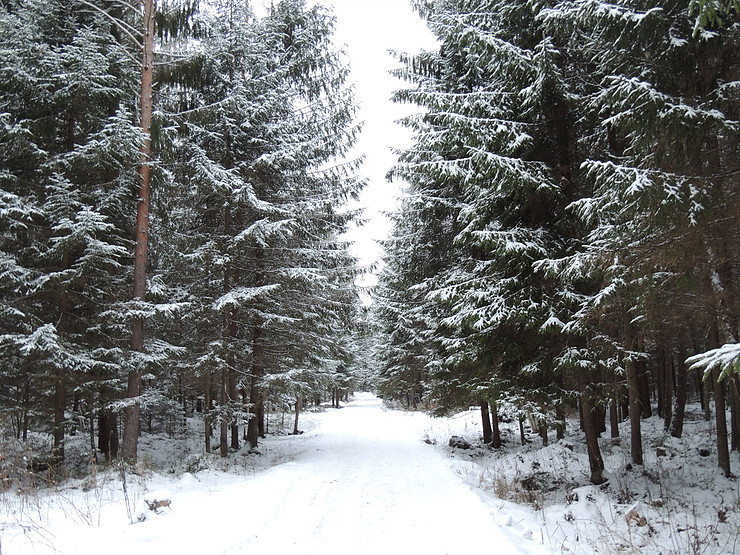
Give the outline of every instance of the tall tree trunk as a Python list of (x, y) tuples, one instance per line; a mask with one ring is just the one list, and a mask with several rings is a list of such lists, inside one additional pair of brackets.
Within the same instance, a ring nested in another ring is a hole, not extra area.
[(64, 460), (65, 417), (66, 399), (66, 379), (65, 370), (61, 365), (55, 369), (54, 376), (55, 391), (54, 400), (54, 419), (53, 440), (54, 442), (52, 451), (53, 457), (56, 461), (60, 461)]
[(663, 353), (662, 361), (663, 369), (662, 367), (664, 388), (663, 394), (664, 428), (667, 431), (671, 429), (673, 416), (674, 392), (674, 380), (673, 357), (664, 348)]
[(228, 457), (228, 440), (227, 395), (227, 369), (223, 366), (220, 373), (219, 403), (220, 407), (219, 438), (219, 451), (221, 457)]
[(600, 437), (602, 433), (606, 433), (606, 408), (602, 405), (598, 405), (594, 404), (594, 423), (596, 428), (597, 434)]
[(519, 415), (518, 419), (519, 423), (520, 439), (522, 445), (524, 445), (529, 442), (528, 441), (524, 430), (524, 416)]
[[(726, 411), (724, 386), (719, 380), (720, 369), (716, 366), (711, 373), (711, 377), (715, 402), (715, 416), (718, 456), (718, 467), (723, 470), (725, 476), (731, 477), (730, 461), (728, 445), (728, 435), (726, 417)], [(712, 322), (709, 335), (709, 345), (710, 349), (715, 349), (719, 348), (719, 331), (717, 318), (715, 317)]]
[(740, 399), (737, 394), (736, 390), (732, 385), (732, 381), (735, 376), (733, 376), (728, 379), (731, 380), (729, 389), (730, 397), (731, 418), (730, 422), (731, 440), (730, 450), (740, 450), (739, 441), (740, 443)]
[(302, 407), (303, 401), (303, 396), (299, 395), (296, 400), (295, 407), (295, 414), (293, 434), (298, 436), (299, 432), (298, 424), (299, 422), (299, 414)]
[(264, 371), (262, 366), (263, 362), (262, 330), (259, 321), (255, 326), (253, 337), (252, 372), (249, 401), (251, 406), (250, 411), (250, 416), (247, 427), (247, 440), (252, 448), (257, 446), (260, 433), (259, 411), (260, 393), (260, 382)]
[(723, 384), (719, 380), (720, 371), (716, 367), (712, 372), (711, 377), (713, 384), (715, 403), (715, 417), (717, 438), (718, 458), (718, 467), (723, 470), (725, 476), (731, 477), (729, 450), (728, 447), (728, 435), (726, 417), (726, 412), (724, 388)]
[(258, 402), (257, 411), (258, 434), (260, 438), (264, 439), (266, 437), (265, 432), (265, 410), (264, 393), (261, 387), (259, 393), (259, 398)]
[(655, 381), (657, 389), (657, 415), (660, 417), (665, 419), (666, 412), (665, 407), (666, 388), (665, 387), (665, 363), (666, 349), (661, 336), (663, 334), (659, 334), (656, 338), (656, 364)]
[[(265, 352), (264, 345), (265, 340), (263, 327), (264, 323), (261, 317), (257, 314), (254, 318), (252, 337), (252, 365), (250, 395), (251, 413), (247, 427), (247, 440), (252, 448), (256, 447), (260, 436), (264, 429), (264, 423), (260, 421), (261, 384), (264, 373), (264, 356)], [(258, 247), (255, 257), (254, 270), (256, 287), (264, 286), (265, 282), (264, 269), (264, 252)]]
[(484, 444), (489, 444), (492, 440), (492, 433), (493, 435), (491, 424), (489, 410), (489, 403), (484, 400), (480, 400), (479, 403), (481, 415), (483, 436), (483, 440)]
[(212, 422), (212, 374), (210, 370), (207, 370), (204, 376), (204, 430), (205, 452), (210, 454), (211, 450)]
[(90, 405), (90, 410), (88, 414), (89, 430), (90, 451), (91, 455), (91, 459), (93, 464), (98, 464), (98, 458), (97, 451), (95, 447), (95, 416), (91, 403)]
[[(134, 286), (133, 299), (141, 302), (145, 299), (148, 246), (151, 163), (151, 126), (153, 107), (154, 25), (154, 0), (143, 0), (144, 12), (144, 21), (142, 59), (140, 122), (144, 139), (141, 150), (141, 163), (138, 171), (140, 180), (136, 224), (136, 239), (134, 269)], [(127, 395), (130, 403), (125, 410), (125, 420), (123, 442), (123, 457), (134, 463), (137, 457), (138, 440), (140, 425), (140, 407), (138, 399), (141, 393), (141, 370), (138, 360), (134, 359), (128, 375)], [(132, 322), (131, 350), (135, 352), (144, 352), (144, 321), (139, 317)]]
[(603, 475), (604, 465), (598, 442), (598, 436), (594, 419), (594, 407), (590, 392), (584, 386), (586, 380), (582, 377), (580, 378), (582, 391), (580, 400), (581, 416), (586, 442), (590, 471), (590, 482), (596, 485), (604, 483), (606, 480)]
[(712, 384), (711, 380), (702, 380), (702, 393), (703, 401), (704, 417), (705, 421), (711, 421), (711, 415), (710, 398), (712, 394)]
[(740, 375), (736, 374), (732, 374), (730, 377), (730, 387), (735, 408), (733, 419), (733, 443), (732, 448), (735, 450), (740, 450)]
[[(636, 363), (634, 359), (634, 355), (628, 352), (625, 356), (625, 362), (628, 386), (629, 404), (629, 412), (631, 436), (631, 456), (633, 464), (643, 465), (643, 458), (641, 434), (641, 406), (640, 389), (638, 372)], [(624, 346), (627, 351), (633, 351), (635, 340), (633, 326), (629, 319), (629, 314), (625, 313), (624, 332)]]
[(555, 410), (556, 414), (556, 436), (558, 440), (565, 438), (566, 424), (566, 420), (565, 411), (562, 406), (557, 406)]
[[(646, 419), (652, 416), (650, 389), (649, 373), (646, 360), (643, 358), (634, 362), (638, 378), (640, 402), (641, 416)], [(644, 348), (643, 341), (636, 341), (636, 345), (641, 353), (644, 353)]]
[(98, 449), (103, 452), (107, 461), (113, 460), (118, 457), (119, 443), (117, 413), (107, 410), (99, 414), (98, 421)]
[(539, 434), (543, 442), (543, 446), (547, 446), (549, 441), (548, 434), (548, 428), (546, 419), (542, 418), (539, 422)]
[(610, 399), (609, 404), (610, 433), (610, 438), (619, 438), (619, 429), (618, 410), (616, 402), (614, 399)]
[(619, 427), (618, 400), (620, 387), (618, 381), (616, 373), (612, 371), (609, 371), (609, 377), (612, 387), (612, 393), (609, 402), (610, 432), (610, 438), (617, 438), (620, 436)]
[[(230, 366), (229, 371), (228, 380), (229, 398), (232, 403), (237, 403), (236, 370)], [(231, 430), (231, 448), (237, 450), (239, 449), (239, 427), (238, 422), (235, 417), (231, 423), (230, 432)], [(235, 328), (235, 322), (233, 319), (232, 322)], [(234, 333), (231, 337), (235, 337)]]
[[(66, 372), (64, 366), (57, 366), (54, 370), (54, 394), (53, 411), (54, 417), (53, 440), (53, 448), (52, 450), (53, 458), (59, 461), (64, 460), (65, 419), (66, 399)], [(58, 298), (59, 320), (57, 327), (59, 333), (63, 333), (67, 325), (69, 306), (69, 295), (67, 291), (63, 291)], [(61, 266), (62, 271), (67, 270), (70, 266), (70, 254), (68, 250), (64, 248)], [(68, 145), (70, 151), (73, 147), (73, 143)]]
[(491, 445), (496, 449), (500, 448), (502, 444), (500, 432), (499, 421), (497, 411), (497, 407), (495, 403), (491, 403), (491, 413), (490, 411), (492, 422), (492, 441)]
[(685, 361), (688, 354), (688, 332), (685, 328), (678, 333), (676, 372), (676, 393), (674, 409), (674, 418), (671, 427), (671, 435), (679, 439), (682, 435), (688, 391), (688, 369)]

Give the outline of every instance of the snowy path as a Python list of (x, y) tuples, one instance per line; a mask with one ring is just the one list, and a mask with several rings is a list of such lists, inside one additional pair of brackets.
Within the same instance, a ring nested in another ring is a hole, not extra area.
[(302, 436), (282, 439), (300, 447), (293, 460), (247, 478), (220, 474), (218, 484), (188, 480), (168, 486), (172, 494), (172, 511), (136, 525), (57, 531), (54, 544), (62, 553), (201, 554), (412, 554), (469, 554), (548, 553), (538, 540), (523, 538), (515, 528), (497, 524), (494, 512), (450, 467), (450, 462), (439, 450), (424, 444), (419, 438), (430, 421), (425, 415), (382, 410), (379, 399), (364, 394), (347, 407), (318, 415), (318, 428)]

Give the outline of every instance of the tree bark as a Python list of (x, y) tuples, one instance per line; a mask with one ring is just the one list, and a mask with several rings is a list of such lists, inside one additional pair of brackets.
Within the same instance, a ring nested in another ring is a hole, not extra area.
[(103, 411), (98, 418), (98, 449), (103, 452), (107, 462), (118, 458), (119, 442), (117, 414), (112, 411)]
[(618, 400), (620, 387), (618, 381), (617, 376), (615, 372), (610, 371), (609, 373), (612, 386), (612, 390), (611, 397), (609, 401), (610, 432), (610, 438), (617, 438), (620, 436), (619, 425), (619, 413)]
[(212, 422), (212, 375), (210, 371), (206, 371), (204, 378), (204, 430), (205, 452), (210, 454), (211, 450)]
[[(252, 448), (257, 446), (259, 436), (264, 434), (264, 424), (259, 415), (260, 404), (262, 395), (261, 388), (261, 381), (264, 374), (264, 356), (265, 355), (263, 321), (258, 314), (254, 316), (252, 335), (252, 358), (250, 396), (251, 414), (247, 426), (247, 440)], [(264, 253), (261, 248), (257, 248), (254, 266), (254, 281), (256, 288), (265, 285), (264, 266)]]
[(618, 411), (616, 401), (612, 398), (609, 403), (610, 430), (610, 438), (618, 438), (620, 434), (619, 433), (619, 428)]
[[(133, 299), (141, 302), (145, 299), (148, 246), (151, 163), (151, 126), (153, 107), (154, 25), (154, 0), (143, 0), (144, 10), (144, 21), (142, 59), (140, 122), (144, 139), (141, 150), (141, 163), (138, 170), (140, 180), (136, 224), (136, 239), (134, 269), (134, 286)], [(138, 440), (140, 425), (140, 407), (138, 399), (141, 393), (141, 369), (136, 359), (128, 373), (127, 397), (132, 400), (125, 410), (125, 421), (123, 443), (123, 457), (134, 463), (137, 457)], [(131, 350), (135, 352), (143, 352), (144, 344), (144, 323), (142, 318), (137, 317), (132, 324)]]
[(586, 439), (587, 450), (589, 461), (590, 473), (590, 482), (596, 485), (604, 483), (606, 480), (603, 475), (604, 465), (600, 450), (598, 443), (598, 436), (594, 419), (594, 406), (589, 392), (583, 392), (581, 395), (581, 407), (583, 426)]
[(524, 416), (519, 416), (518, 420), (519, 422), (520, 440), (522, 445), (529, 443), (526, 437), (526, 435), (524, 429)]
[[(229, 398), (232, 403), (236, 403), (237, 399), (236, 374), (235, 370), (232, 366), (229, 370), (228, 382), (229, 394)], [(231, 435), (231, 448), (237, 450), (239, 449), (239, 427), (237, 419), (235, 417), (231, 423), (230, 429)], [(232, 319), (232, 321), (235, 326), (235, 322)]]
[(219, 444), (219, 452), (221, 457), (228, 457), (228, 430), (227, 407), (228, 403), (226, 390), (227, 388), (227, 368), (221, 368), (220, 379), (220, 392), (219, 399), (220, 409)]
[(685, 361), (688, 354), (688, 331), (684, 329), (679, 332), (677, 347), (676, 382), (676, 393), (674, 409), (674, 418), (671, 427), (671, 436), (680, 438), (682, 435), (688, 391), (688, 369)]
[(667, 431), (671, 429), (673, 414), (674, 394), (673, 357), (663, 348), (662, 366), (664, 391), (663, 392), (663, 409), (664, 429)]
[(253, 337), (253, 351), (252, 372), (249, 401), (251, 406), (250, 412), (250, 416), (247, 427), (247, 440), (252, 448), (258, 446), (258, 439), (260, 435), (259, 409), (260, 397), (260, 382), (263, 372), (262, 362), (263, 350), (261, 335), (262, 331), (259, 325), (256, 325)]
[[(646, 419), (652, 417), (650, 389), (649, 374), (647, 367), (647, 361), (643, 359), (634, 362), (638, 378), (640, 402), (641, 416)], [(644, 347), (638, 344), (637, 346), (640, 348), (640, 352), (644, 352)]]
[[(637, 367), (632, 354), (628, 352), (625, 356), (625, 362), (628, 386), (629, 404), (629, 412), (631, 436), (631, 456), (633, 464), (643, 465), (643, 458), (641, 434), (641, 404), (639, 378)], [(633, 351), (635, 338), (633, 327), (629, 319), (629, 315), (625, 313), (624, 332), (624, 343), (626, 351)]]
[(299, 395), (296, 400), (295, 407), (295, 414), (293, 434), (298, 436), (299, 432), (298, 424), (299, 422), (299, 415), (303, 401), (303, 396)]
[(556, 414), (556, 436), (558, 440), (565, 438), (566, 424), (565, 410), (561, 406), (557, 406), (555, 410)]
[(490, 413), (492, 422), (492, 441), (491, 443), (492, 447), (497, 449), (501, 447), (502, 443), (501, 438), (499, 425), (499, 421), (497, 411), (497, 407), (495, 403), (490, 404), (491, 409)]
[(479, 403), (481, 415), (483, 436), (483, 444), (490, 444), (492, 440), (493, 433), (490, 418), (489, 411), (489, 406), (488, 402), (484, 400), (480, 400)]
[(539, 434), (543, 442), (543, 446), (547, 446), (549, 442), (548, 435), (548, 429), (547, 422), (544, 418), (540, 419), (539, 426)]
[(732, 388), (732, 382), (737, 375), (735, 375), (729, 378), (731, 381), (731, 387), (729, 388), (730, 396), (731, 420), (730, 419), (731, 441), (730, 450), (740, 450), (740, 399), (734, 386)]
[[(728, 445), (728, 435), (726, 417), (726, 411), (724, 386), (719, 380), (720, 369), (716, 366), (711, 373), (711, 377), (715, 403), (715, 419), (717, 440), (718, 458), (718, 467), (723, 470), (725, 476), (731, 477), (730, 459)], [(709, 335), (709, 345), (710, 349), (715, 349), (719, 348), (719, 326), (716, 316), (712, 322)]]
[(265, 432), (265, 412), (264, 393), (260, 387), (259, 395), (259, 399), (257, 409), (258, 434), (260, 438), (264, 439), (266, 437)]
[(52, 451), (53, 457), (56, 461), (60, 461), (64, 460), (65, 416), (64, 418), (66, 403), (66, 377), (64, 368), (60, 366), (55, 369), (54, 376), (55, 391), (54, 400), (54, 419), (53, 440), (54, 442)]

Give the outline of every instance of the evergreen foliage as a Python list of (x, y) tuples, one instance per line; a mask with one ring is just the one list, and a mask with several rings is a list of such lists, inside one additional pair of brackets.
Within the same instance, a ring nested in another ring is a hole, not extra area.
[[(199, 407), (207, 423), (208, 448), (212, 424), (221, 427), (220, 453), (227, 454), (226, 427), (232, 428), (231, 447), (239, 447), (238, 423), (257, 422), (266, 395), (283, 398), (353, 387), (347, 371), (353, 360), (350, 339), (359, 301), (355, 290), (356, 264), (339, 238), (356, 215), (341, 208), (364, 185), (353, 176), (359, 162), (339, 163), (353, 143), (357, 128), (345, 61), (332, 44), (333, 20), (324, 9), (293, 0), (276, 3), (268, 17), (256, 18), (245, 3), (224, 0), (199, 13), (197, 1), (161, 4), (155, 15), (154, 111), (151, 128), (151, 207), (148, 226), (149, 251), (145, 297), (131, 301), (134, 226), (143, 138), (137, 116), (141, 91), (141, 15), (134, 4), (60, 0), (48, 3), (31, 0), (0, 6), (2, 73), (0, 99), (0, 180), (2, 187), (2, 311), (0, 392), (4, 417), (11, 419), (20, 437), (30, 428), (54, 432), (56, 454), (63, 458), (64, 432), (83, 416), (90, 431), (98, 426), (98, 449), (114, 459), (118, 449), (118, 417), (136, 405), (151, 429), (153, 419), (177, 421)], [(146, 327), (144, 346), (140, 353), (129, 349), (130, 325), (138, 320)], [(127, 377), (141, 383), (132, 397)]]
[[(440, 42), (440, 51), (400, 57), (405, 66), (398, 73), (414, 86), (397, 93), (397, 100), (416, 103), (425, 112), (406, 121), (415, 132), (416, 143), (403, 154), (394, 172), (409, 181), (409, 198), (418, 205), (414, 233), (404, 220), (389, 243), (388, 272), (382, 280), (379, 312), (392, 324), (425, 314), (415, 331), (432, 345), (421, 362), (431, 383), (426, 395), (441, 407), (467, 406), (481, 398), (529, 417), (540, 432), (578, 399), (592, 463), (592, 481), (602, 480), (594, 424), (609, 406), (615, 419), (628, 395), (632, 417), (633, 461), (641, 465), (639, 418), (650, 414), (650, 375), (654, 378), (659, 412), (673, 433), (681, 433), (671, 416), (681, 419), (689, 381), (685, 360), (692, 343), (715, 349), (736, 341), (738, 331), (736, 283), (738, 263), (737, 178), (739, 155), (737, 75), (738, 15), (729, 5), (683, 2), (662, 6), (580, 0), (552, 4), (466, 0), (415, 2)], [(415, 367), (388, 350), (383, 357), (384, 380), (398, 397), (406, 395), (402, 377)], [(427, 262), (404, 271), (395, 261), (416, 256)], [(429, 236), (441, 239), (437, 249), (429, 250)], [(726, 17), (721, 21), (710, 14), (715, 7)], [(404, 290), (421, 293), (413, 300)], [(737, 387), (728, 390), (736, 403)]]

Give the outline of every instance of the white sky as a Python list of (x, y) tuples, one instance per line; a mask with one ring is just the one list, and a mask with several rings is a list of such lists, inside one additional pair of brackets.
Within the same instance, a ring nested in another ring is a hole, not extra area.
[[(411, 137), (410, 132), (394, 122), (405, 115), (420, 111), (415, 106), (392, 103), (390, 99), (393, 91), (405, 87), (406, 83), (389, 75), (388, 71), (399, 66), (388, 50), (413, 53), (436, 48), (435, 38), (418, 15), (412, 10), (408, 0), (308, 0), (312, 4), (319, 3), (331, 9), (337, 19), (335, 43), (347, 52), (351, 68), (350, 82), (354, 84), (359, 105), (358, 119), (365, 123), (352, 157), (366, 156), (359, 176), (368, 180), (368, 184), (361, 194), (359, 202), (350, 204), (349, 209), (363, 208), (364, 227), (351, 229), (346, 237), (355, 243), (350, 250), (362, 266), (368, 266), (380, 261), (382, 249), (378, 242), (388, 237), (392, 225), (385, 214), (397, 208), (397, 200), (401, 192), (401, 184), (388, 182), (385, 176), (397, 159), (390, 149), (409, 146)], [(374, 285), (377, 281), (375, 275), (367, 275), (359, 281), (361, 286)], [(270, 0), (256, 0), (254, 8), (268, 8)]]
[[(384, 176), (396, 161), (390, 147), (406, 147), (410, 140), (410, 132), (394, 122), (401, 117), (418, 110), (415, 106), (395, 104), (389, 100), (394, 90), (404, 87), (405, 83), (389, 75), (388, 71), (398, 65), (388, 51), (414, 52), (435, 47), (434, 37), (425, 24), (411, 8), (407, 0), (323, 0), (323, 4), (332, 7), (337, 18), (336, 42), (346, 45), (352, 71), (350, 78), (355, 84), (360, 109), (359, 118), (365, 122), (363, 131), (358, 141), (356, 152), (366, 155), (360, 175), (368, 179), (368, 185), (361, 195), (359, 205), (364, 208), (365, 226), (350, 233), (348, 237), (356, 243), (351, 250), (363, 266), (380, 260), (382, 249), (377, 241), (387, 238), (391, 225), (384, 213), (395, 209), (400, 191), (399, 183), (388, 183)], [(366, 286), (375, 282), (373, 278), (362, 280)]]

